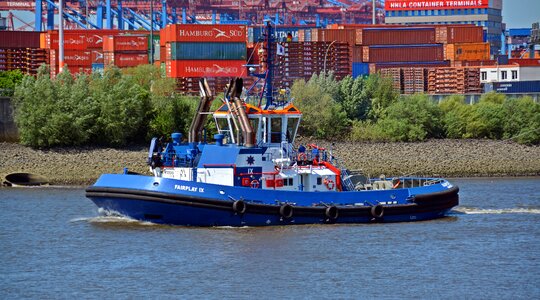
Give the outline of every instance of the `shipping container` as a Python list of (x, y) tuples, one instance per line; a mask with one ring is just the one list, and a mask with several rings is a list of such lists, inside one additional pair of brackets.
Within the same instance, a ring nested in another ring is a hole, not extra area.
[(148, 64), (148, 53), (128, 53), (108, 52), (104, 52), (104, 62), (105, 66), (115, 65), (120, 68), (130, 67), (134, 67), (140, 65)]
[(311, 29), (311, 42), (344, 42), (352, 46), (356, 44), (356, 29)]
[(456, 43), (479, 43), (484, 42), (484, 34), (483, 27), (479, 26), (469, 25), (471, 26), (457, 25), (449, 25), (445, 26), (440, 26), (436, 27), (436, 43), (447, 43), (451, 44)]
[(247, 75), (245, 64), (246, 66), (246, 60), (217, 60), (213, 61), (209, 60), (206, 61), (202, 60), (173, 60), (171, 61), (166, 61), (166, 71), (167, 77), (177, 78), (180, 77), (241, 77)]
[(171, 43), (167, 43), (167, 54), (166, 58), (169, 60), (246, 60), (247, 52), (246, 43), (212, 43), (208, 42), (196, 43), (185, 43), (183, 42), (179, 43), (173, 42)]
[(247, 29), (245, 25), (223, 25), (201, 24), (172, 24), (167, 26), (165, 33), (165, 39), (162, 43), (171, 42), (247, 42)]
[[(278, 42), (298, 42), (299, 40), (299, 36), (300, 32), (307, 29), (316, 28), (315, 26), (302, 25), (294, 26), (285, 26), (279, 25), (274, 27), (275, 32), (275, 36)], [(260, 41), (260, 40), (264, 38), (263, 34), (265, 30), (264, 26), (256, 26), (252, 27), (247, 27), (247, 43), (256, 43)], [(290, 34), (291, 39), (290, 41), (287, 39)]]
[(40, 32), (28, 31), (10, 31), (0, 30), (0, 48), (40, 48)]
[(407, 45), (403, 46), (399, 45), (387, 46), (363, 46), (363, 62), (379, 63), (380, 62), (421, 62), (444, 61), (444, 49), (442, 44), (428, 44), (426, 45)]
[(352, 65), (352, 77), (355, 78), (361, 76), (365, 76), (369, 75), (369, 64), (367, 63), (357, 62), (353, 62)]
[[(103, 49), (103, 40), (106, 36), (124, 34), (130, 33), (130, 31), (125, 31), (107, 29), (97, 30), (83, 30), (64, 30), (64, 48), (67, 49), (79, 50), (96, 49)], [(40, 48), (58, 50), (58, 46), (59, 34), (57, 30), (52, 30), (41, 33), (40, 40)], [(144, 32), (138, 31), (131, 31), (141, 35)], [(71, 40), (66, 45), (67, 38)]]
[[(92, 62), (92, 51), (88, 50), (89, 51), (77, 50), (64, 50), (64, 64), (71, 66), (76, 66), (87, 67), (91, 66)], [(48, 63), (58, 65), (59, 60), (58, 50), (50, 50), (49, 55), (50, 58)]]
[(361, 45), (398, 45), (421, 44), (431, 44), (435, 43), (435, 27), (403, 27), (399, 28), (391, 27), (389, 28), (364, 28), (356, 29), (356, 44)]
[(378, 71), (382, 69), (393, 68), (427, 68), (446, 67), (450, 66), (450, 61), (444, 61), (424, 62), (421, 61), (417, 62), (395, 62), (373, 63), (369, 63), (370, 70), (370, 74), (374, 74)]
[(103, 64), (104, 62), (104, 54), (103, 50), (99, 49), (100, 50), (91, 50), (92, 56), (92, 63)]
[(492, 83), (493, 87), (493, 91), (500, 93), (512, 94), (513, 93), (540, 93), (540, 81), (520, 81), (516, 82), (496, 82)]
[(106, 52), (115, 52), (119, 51), (126, 52), (148, 52), (148, 36), (144, 35), (119, 35), (117, 36), (106, 36), (103, 41), (103, 50)]
[(490, 43), (458, 43), (456, 44), (446, 44), (445, 49), (445, 59), (453, 61), (482, 61), (490, 59)]

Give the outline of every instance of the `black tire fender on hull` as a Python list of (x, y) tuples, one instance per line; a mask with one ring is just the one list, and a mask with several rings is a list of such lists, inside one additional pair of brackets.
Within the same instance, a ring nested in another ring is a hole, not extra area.
[(281, 216), (282, 217), (286, 219), (292, 218), (294, 211), (293, 207), (289, 204), (282, 204), (280, 207), (279, 212)]
[(241, 200), (238, 200), (233, 203), (233, 207), (232, 207), (234, 212), (238, 214), (244, 214), (246, 211), (247, 207), (245, 201)]
[(382, 218), (384, 215), (384, 208), (381, 204), (377, 204), (377, 205), (372, 206), (370, 210), (371, 216), (377, 219), (378, 219)]

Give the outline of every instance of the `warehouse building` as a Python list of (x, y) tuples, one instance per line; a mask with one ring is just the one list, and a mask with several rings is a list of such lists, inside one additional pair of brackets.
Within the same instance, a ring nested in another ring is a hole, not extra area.
[(385, 7), (386, 12), (385, 21), (388, 24), (415, 24), (413, 25), (426, 24), (444, 25), (451, 24), (474, 24), (484, 27), (484, 34), (485, 40), (491, 44), (491, 54), (498, 54), (502, 46), (504, 27), (502, 21), (502, 0), (472, 0), (452, 1), (430, 0), (385, 0)]

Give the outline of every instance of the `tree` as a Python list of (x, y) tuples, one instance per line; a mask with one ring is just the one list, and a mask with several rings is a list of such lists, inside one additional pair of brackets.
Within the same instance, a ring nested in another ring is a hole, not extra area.
[(312, 135), (318, 138), (325, 138), (332, 139), (342, 134), (348, 125), (346, 114), (340, 104), (336, 102), (330, 93), (324, 91), (321, 85), (317, 84), (317, 80), (311, 80), (306, 83), (303, 79), (293, 83), (292, 94), (295, 100), (295, 104), (303, 113), (303, 121), (301, 125), (302, 134)]
[(338, 98), (343, 108), (346, 113), (349, 120), (366, 120), (367, 118), (371, 102), (369, 98), (363, 97), (363, 91), (365, 87), (365, 83), (363, 77), (358, 77), (354, 79), (350, 76), (346, 76), (340, 83), (340, 87), (339, 91), (340, 97)]

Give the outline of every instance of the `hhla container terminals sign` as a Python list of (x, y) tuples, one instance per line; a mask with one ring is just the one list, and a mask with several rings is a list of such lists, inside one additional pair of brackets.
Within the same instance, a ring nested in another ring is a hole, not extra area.
[(400, 10), (429, 10), (452, 9), (460, 9), (483, 8), (489, 8), (489, 0), (425, 0), (421, 1), (405, 0), (385, 0), (385, 8), (387, 11)]

